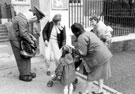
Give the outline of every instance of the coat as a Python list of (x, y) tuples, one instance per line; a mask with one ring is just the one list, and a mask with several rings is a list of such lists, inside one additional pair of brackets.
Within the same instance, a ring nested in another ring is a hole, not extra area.
[(81, 34), (78, 38), (78, 48), (81, 53), (81, 56), (82, 54), (84, 60), (85, 60), (87, 64), (90, 69), (97, 66), (103, 65), (106, 61), (107, 60), (111, 58), (112, 56), (112, 54), (109, 50), (105, 44), (104, 46), (104, 43), (92, 32), (85, 32)]
[(12, 23), (11, 27), (11, 31), (9, 31), (10, 33), (9, 39), (10, 38), (9, 40), (13, 41), (16, 46), (19, 47), (19, 41), (18, 36), (20, 33), (20, 36), (24, 38), (30, 43), (34, 42), (33, 41), (30, 36), (29, 25), (28, 21), (26, 17), (26, 16), (21, 13), (18, 14), (18, 15), (14, 17)]
[[(54, 25), (54, 24), (55, 23), (51, 22), (48, 21), (44, 28), (42, 32), (43, 36), (43, 38), (44, 42), (45, 40), (49, 41), (50, 40), (50, 36), (52, 31), (52, 29)], [(59, 47), (60, 48), (64, 45), (66, 44), (66, 33), (65, 26), (62, 31), (61, 29), (59, 34), (57, 34), (57, 39)]]
[(97, 36), (101, 39), (105, 34), (107, 30), (107, 26), (101, 21), (100, 21), (94, 26), (93, 30)]
[(65, 55), (65, 57), (60, 58), (59, 62), (60, 60), (60, 63), (56, 69), (55, 72), (56, 76), (60, 76), (61, 80), (60, 78), (62, 84), (64, 85), (68, 85), (74, 81), (75, 79), (75, 67), (73, 58), (71, 53), (69, 53)]

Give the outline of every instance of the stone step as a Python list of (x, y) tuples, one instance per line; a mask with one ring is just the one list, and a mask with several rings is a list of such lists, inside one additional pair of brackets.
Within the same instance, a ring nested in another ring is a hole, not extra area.
[(2, 34), (6, 35), (4, 34), (8, 35), (8, 32), (3, 32), (5, 31), (1, 32), (0, 31), (0, 35), (4, 35)]
[(0, 27), (5, 27), (5, 25), (4, 24), (0, 24)]
[(8, 33), (6, 32), (0, 32), (0, 36), (8, 36)]
[(8, 41), (8, 32), (6, 26), (2, 24), (0, 24), (0, 42), (4, 42)]
[(0, 36), (0, 39), (7, 39), (9, 37), (7, 36), (3, 35), (5, 36)]
[(9, 41), (8, 38), (6, 39), (0, 39), (0, 42), (5, 42)]
[(0, 25), (0, 29), (7, 29), (5, 25)]
[(7, 29), (0, 29), (0, 32), (8, 32)]
[(0, 24), (0, 30), (7, 30), (7, 28), (4, 24)]

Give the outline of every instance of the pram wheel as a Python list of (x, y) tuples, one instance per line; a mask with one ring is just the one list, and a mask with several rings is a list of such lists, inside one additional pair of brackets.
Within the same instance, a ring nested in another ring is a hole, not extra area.
[(53, 85), (53, 81), (49, 80), (51, 81), (48, 81), (47, 85), (48, 87), (52, 87)]
[(77, 84), (78, 83), (78, 79), (76, 77), (73, 83), (73, 84)]
[(55, 80), (57, 79), (55, 75), (52, 79), (53, 81), (57, 81)]

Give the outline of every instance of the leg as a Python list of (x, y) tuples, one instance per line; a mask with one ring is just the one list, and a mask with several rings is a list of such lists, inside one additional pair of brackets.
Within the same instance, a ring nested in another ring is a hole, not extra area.
[(73, 92), (73, 86), (72, 82), (69, 86), (69, 94), (72, 94)]
[(59, 63), (59, 60), (61, 56), (61, 52), (59, 48), (57, 40), (52, 40), (54, 39), (50, 40), (51, 45), (53, 53), (54, 58), (56, 63), (56, 67)]
[(92, 87), (93, 82), (88, 82), (87, 80), (86, 85), (84, 91), (81, 93), (79, 94), (88, 94), (90, 91), (91, 85)]
[(45, 51), (44, 49), (45, 53), (44, 51), (45, 55), (45, 64), (47, 68), (47, 75), (49, 76), (51, 74), (50, 69), (50, 61), (51, 51), (51, 47), (49, 42), (48, 47), (45, 47)]
[(64, 87), (64, 94), (68, 94), (68, 85), (67, 85), (65, 86)]
[(13, 43), (15, 42), (11, 42), (11, 44), (15, 58), (17, 63), (18, 69), (20, 74), (19, 79), (25, 81), (32, 81), (31, 70), (31, 59), (25, 59), (20, 56), (20, 51), (19, 47), (18, 47)]
[[(53, 54), (55, 62), (56, 68), (58, 66), (60, 57), (61, 57), (61, 52), (58, 46), (57, 40), (51, 39), (50, 38), (50, 42), (51, 50)], [(53, 72), (52, 77), (55, 75)]]
[(87, 82), (86, 84), (84, 93), (87, 93), (85, 94), (89, 93), (91, 87), (93, 83), (94, 82)]
[(11, 42), (11, 46), (13, 50), (13, 51), (16, 61), (20, 75), (29, 75), (31, 71), (31, 60), (29, 59), (25, 59), (20, 56), (20, 51), (19, 47), (15, 46), (14, 42)]
[(98, 81), (99, 85), (99, 88), (97, 92), (95, 93), (99, 93), (103, 92), (103, 84), (104, 80), (103, 79), (99, 79)]

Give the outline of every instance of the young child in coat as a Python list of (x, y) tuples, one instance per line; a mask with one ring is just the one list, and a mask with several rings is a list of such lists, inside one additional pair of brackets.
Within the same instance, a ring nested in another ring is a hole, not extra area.
[[(62, 55), (59, 61), (59, 65), (57, 67), (55, 71), (55, 75), (52, 80), (55, 81), (56, 81), (56, 80), (61, 82), (64, 86), (64, 94), (72, 94), (72, 93), (74, 89), (74, 84), (78, 82), (76, 82), (77, 79), (75, 73), (75, 69), (81, 64), (81, 60), (79, 61), (78, 57), (77, 60), (78, 58), (77, 62), (79, 63), (75, 63), (76, 60), (74, 56), (75, 56), (73, 53), (73, 49), (70, 47), (66, 45), (62, 47)], [(52, 81), (48, 84), (49, 88), (50, 86), (51, 88), (50, 83), (53, 83)]]
[(75, 79), (76, 75), (75, 77), (75, 68), (74, 61), (72, 56), (72, 52), (70, 48), (66, 47), (63, 47), (63, 53), (61, 59), (60, 58), (60, 63), (56, 69), (56, 71), (55, 72), (58, 77), (56, 78), (61, 79), (61, 82), (64, 86), (64, 94), (72, 94), (73, 90), (73, 83)]

